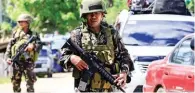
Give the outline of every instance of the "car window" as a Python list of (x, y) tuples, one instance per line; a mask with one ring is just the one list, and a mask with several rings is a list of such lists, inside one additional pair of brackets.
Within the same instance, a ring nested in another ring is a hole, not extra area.
[(44, 49), (43, 49), (39, 52), (39, 56), (46, 56), (44, 57), (48, 56), (48, 51)]
[(53, 40), (53, 42), (51, 44), (52, 50), (53, 48), (57, 49), (61, 49), (61, 48), (66, 41), (67, 40), (60, 39), (62, 40)]
[[(125, 26), (123, 31), (122, 32), (122, 38), (125, 45), (131, 45), (138, 46), (136, 45), (143, 46), (173, 46), (186, 35), (192, 33), (194, 33), (194, 22), (182, 21), (176, 21), (158, 20), (129, 20)], [(172, 25), (173, 23), (174, 25), (174, 26)]]
[(59, 52), (57, 49), (52, 49), (52, 54), (55, 54)]
[(173, 53), (171, 63), (173, 63), (185, 65), (194, 65), (194, 51), (191, 50), (190, 46), (191, 38), (184, 40), (181, 44), (181, 45), (177, 47)]

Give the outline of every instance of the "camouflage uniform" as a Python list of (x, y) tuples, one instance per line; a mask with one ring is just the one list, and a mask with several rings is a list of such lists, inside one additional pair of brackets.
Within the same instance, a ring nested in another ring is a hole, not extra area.
[[(131, 60), (127, 50), (125, 49), (120, 37), (119, 37), (118, 33), (113, 27), (102, 21), (100, 27), (100, 32), (96, 33), (95, 33), (88, 28), (88, 26), (84, 24), (79, 27), (71, 32), (71, 36), (70, 38), (77, 44), (86, 51), (91, 52), (89, 51), (95, 52), (97, 56), (103, 63), (106, 70), (112, 74), (117, 74), (121, 72), (122, 71), (129, 73), (129, 72), (134, 70), (134, 68), (132, 60)], [(90, 79), (87, 87), (85, 92), (111, 92), (114, 90), (112, 85), (107, 81), (102, 78), (98, 72), (93, 74), (95, 75)], [(85, 16), (82, 14), (100, 11), (107, 12), (101, 8), (103, 8), (101, 3), (100, 0), (83, 0), (82, 4), (95, 5), (90, 7), (93, 9), (90, 11), (81, 10), (81, 17)], [(80, 79), (83, 73), (83, 72), (78, 70), (77, 68), (73, 66), (74, 67), (73, 72), (73, 77), (75, 78), (75, 82), (74, 87), (78, 89)], [(67, 48), (64, 49), (65, 53), (64, 58), (65, 59), (64, 64), (65, 62), (66, 67), (68, 67), (72, 65), (70, 61), (70, 56), (73, 54), (71, 50)], [(84, 6), (81, 5), (83, 8), (88, 9), (88, 6), (87, 8), (83, 5)], [(101, 9), (96, 9), (96, 8), (100, 8)], [(75, 54), (73, 55), (77, 55), (79, 54)]]
[[(34, 42), (32, 43), (36, 46), (35, 49), (31, 52), (25, 52), (25, 54), (29, 56), (30, 58), (30, 60), (25, 59), (24, 53), (20, 58), (19, 59), (19, 63), (21, 64), (20, 66), (14, 65), (12, 65), (13, 69), (13, 75), (11, 79), (13, 86), (13, 91), (16, 92), (21, 92), (21, 88), (20, 87), (22, 74), (26, 75), (25, 76), (25, 79), (27, 83), (26, 85), (27, 87), (27, 92), (34, 92), (34, 82), (36, 81), (36, 77), (34, 71), (33, 73), (34, 66), (34, 62), (37, 58), (38, 56), (38, 52), (35, 51), (39, 51), (41, 49), (41, 45), (40, 45), (37, 43), (41, 41), (40, 40), (38, 37), (37, 40)], [(29, 29), (27, 33), (24, 32), (21, 28), (17, 26), (14, 30), (13, 28), (12, 39), (9, 43), (7, 47), (6, 54), (6, 59), (11, 58), (15, 55), (17, 50), (21, 47), (21, 45), (25, 43), (34, 33)], [(24, 21), (26, 20), (21, 20)]]

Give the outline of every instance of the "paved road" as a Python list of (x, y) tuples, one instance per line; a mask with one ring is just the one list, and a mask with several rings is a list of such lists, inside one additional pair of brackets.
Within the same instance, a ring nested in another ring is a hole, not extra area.
[[(61, 73), (59, 74), (55, 74), (54, 73), (53, 78), (38, 78), (37, 82), (35, 84), (35, 92), (38, 93), (71, 93), (75, 92), (73, 90), (73, 78), (71, 77), (71, 73)], [(0, 93), (12, 93), (12, 85), (10, 84), (1, 84), (0, 87)], [(21, 85), (22, 89), (22, 93), (25, 93), (26, 92), (26, 88), (25, 84), (27, 83), (23, 82), (22, 83)]]
[[(71, 73), (57, 73), (59, 74), (55, 74), (54, 73), (53, 78), (38, 78), (37, 82), (35, 84), (35, 92), (38, 93), (72, 93), (74, 92), (73, 87), (73, 79), (71, 75)], [(131, 83), (127, 85), (127, 88), (125, 89), (127, 93), (132, 93), (135, 88), (137, 84), (141, 82), (141, 80), (137, 78), (133, 77)], [(12, 85), (10, 84), (1, 84), (0, 87), (0, 93), (12, 93)], [(26, 92), (26, 88), (25, 84), (27, 83), (23, 82), (22, 83), (21, 85), (22, 89), (22, 93), (25, 93)]]

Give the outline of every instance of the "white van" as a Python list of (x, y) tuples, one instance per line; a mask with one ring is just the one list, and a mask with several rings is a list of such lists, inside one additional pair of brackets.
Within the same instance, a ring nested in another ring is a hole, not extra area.
[(132, 15), (128, 15), (128, 13), (125, 14), (127, 14), (126, 18), (120, 19), (123, 21), (119, 21), (121, 25), (120, 28), (119, 32), (122, 38), (122, 40), (128, 50), (129, 54), (131, 55), (131, 59), (135, 62), (135, 66), (136, 72), (144, 73), (146, 70), (149, 64), (154, 60), (156, 60), (164, 58), (167, 54), (171, 52), (176, 43), (186, 35), (192, 33), (194, 33), (194, 18), (191, 16), (174, 15), (162, 14), (148, 14)]
[(128, 85), (132, 87), (125, 90), (132, 92), (141, 92), (143, 84), (145, 83), (145, 77), (148, 66), (152, 61), (162, 59), (172, 51), (176, 43), (186, 35), (192, 33), (194, 33), (194, 17), (190, 16), (177, 15), (163, 14), (138, 14), (134, 15), (130, 12), (123, 10), (118, 17), (118, 22), (117, 20), (116, 26), (120, 27), (119, 30), (118, 30), (124, 44), (129, 53), (132, 60), (133, 60), (135, 69), (132, 73), (133, 79), (132, 77), (132, 82)]
[(37, 76), (41, 77), (45, 77), (43, 76), (47, 75), (47, 77), (52, 77), (53, 71), (53, 65), (54, 61), (51, 49), (49, 49), (51, 48), (47, 46), (43, 46), (39, 53), (39, 55), (38, 59), (35, 63), (35, 67), (34, 72), (35, 72)]

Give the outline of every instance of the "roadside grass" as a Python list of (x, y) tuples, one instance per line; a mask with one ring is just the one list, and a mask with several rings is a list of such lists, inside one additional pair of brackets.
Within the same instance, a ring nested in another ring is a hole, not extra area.
[(11, 82), (11, 81), (10, 77), (0, 77), (0, 84), (12, 83)]

